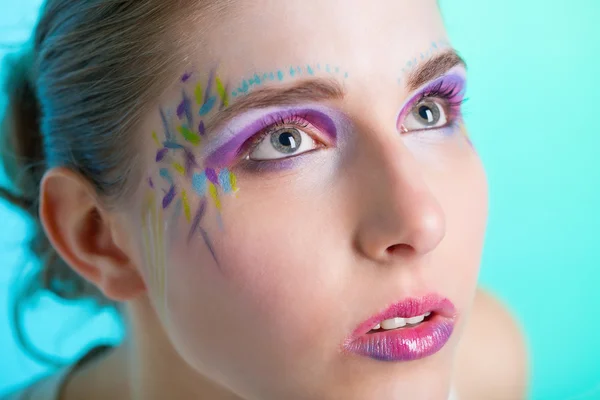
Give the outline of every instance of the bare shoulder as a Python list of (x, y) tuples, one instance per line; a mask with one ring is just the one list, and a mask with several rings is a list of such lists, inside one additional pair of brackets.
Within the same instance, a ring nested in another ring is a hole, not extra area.
[(478, 289), (471, 314), (458, 348), (455, 381), (460, 400), (480, 399), (517, 400), (525, 399), (527, 395), (528, 367), (528, 358), (525, 338), (521, 328), (506, 306), (494, 296), (482, 289)]

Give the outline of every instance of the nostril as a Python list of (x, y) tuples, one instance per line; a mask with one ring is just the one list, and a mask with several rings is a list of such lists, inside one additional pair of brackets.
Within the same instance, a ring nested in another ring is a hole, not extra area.
[(414, 251), (414, 248), (407, 244), (404, 243), (400, 244), (396, 244), (388, 247), (386, 251), (388, 254), (393, 255), (399, 255), (403, 253), (410, 252)]

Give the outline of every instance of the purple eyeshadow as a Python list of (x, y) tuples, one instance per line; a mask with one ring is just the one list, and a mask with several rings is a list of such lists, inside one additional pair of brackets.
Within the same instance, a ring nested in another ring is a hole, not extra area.
[(447, 100), (452, 102), (456, 102), (462, 99), (464, 95), (464, 91), (466, 82), (463, 76), (456, 74), (450, 74), (439, 78), (427, 84), (403, 106), (397, 120), (397, 124), (400, 124), (401, 122), (411, 110), (413, 106), (425, 96), (433, 92), (446, 92), (452, 90), (454, 93), (452, 97)]
[[(295, 108), (277, 109), (269, 113), (261, 115), (252, 121), (250, 118), (238, 117), (242, 121), (238, 124), (243, 126), (236, 134), (233, 128), (226, 128), (222, 131), (233, 131), (234, 136), (223, 144), (219, 146), (214, 150), (210, 152), (205, 161), (207, 167), (219, 169), (229, 166), (239, 155), (239, 151), (247, 140), (269, 126), (277, 123), (284, 119), (296, 116), (303, 118), (316, 127), (322, 132), (330, 136), (333, 141), (337, 140), (338, 130), (335, 120), (328, 113), (317, 108), (306, 108)], [(252, 122), (246, 123), (249, 118)]]

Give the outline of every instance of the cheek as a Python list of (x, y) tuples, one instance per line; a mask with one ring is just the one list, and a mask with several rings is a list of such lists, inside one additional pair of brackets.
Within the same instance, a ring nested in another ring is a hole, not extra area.
[(437, 189), (439, 198), (445, 211), (446, 219), (446, 234), (436, 253), (439, 277), (443, 280), (449, 294), (463, 305), (469, 307), (474, 295), (479, 272), (487, 222), (488, 206), (488, 189), (486, 176), (480, 160), (474, 151), (470, 151), (456, 163), (451, 175), (446, 175), (444, 180), (438, 182)]
[[(209, 237), (218, 262), (213, 258), (202, 235), (195, 235), (188, 243), (185, 224), (180, 225), (172, 235), (181, 239), (171, 241), (167, 281), (167, 305), (172, 331), (185, 346), (187, 354), (195, 354), (197, 360), (238, 360), (243, 354), (245, 359), (260, 359), (265, 363), (285, 362), (280, 359), (294, 359), (294, 363), (301, 364), (303, 359), (316, 359), (327, 353), (339, 338), (331, 338), (332, 327), (328, 326), (335, 306), (330, 299), (339, 298), (342, 289), (334, 268), (322, 268), (338, 257), (329, 242), (337, 240), (333, 235), (323, 235), (323, 226), (313, 215), (318, 208), (313, 201), (321, 196), (310, 191), (307, 187), (299, 193), (283, 193), (281, 189), (267, 196), (260, 190), (247, 190), (237, 198), (224, 199), (220, 223), (215, 209), (210, 209), (205, 216), (203, 228)], [(223, 353), (229, 353), (231, 358), (223, 357)]]

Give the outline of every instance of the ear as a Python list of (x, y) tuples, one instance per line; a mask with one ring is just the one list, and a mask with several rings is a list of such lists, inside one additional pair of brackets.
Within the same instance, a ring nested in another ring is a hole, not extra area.
[(131, 260), (135, 259), (129, 251), (133, 251), (127, 245), (118, 239), (127, 236), (121, 231), (125, 228), (119, 224), (119, 220), (103, 207), (93, 187), (85, 178), (66, 168), (59, 167), (47, 171), (43, 178), (40, 190), (40, 218), (50, 242), (62, 258), (81, 276), (94, 284), (109, 298), (116, 301), (126, 301), (138, 296), (145, 291), (145, 285), (141, 275)]

